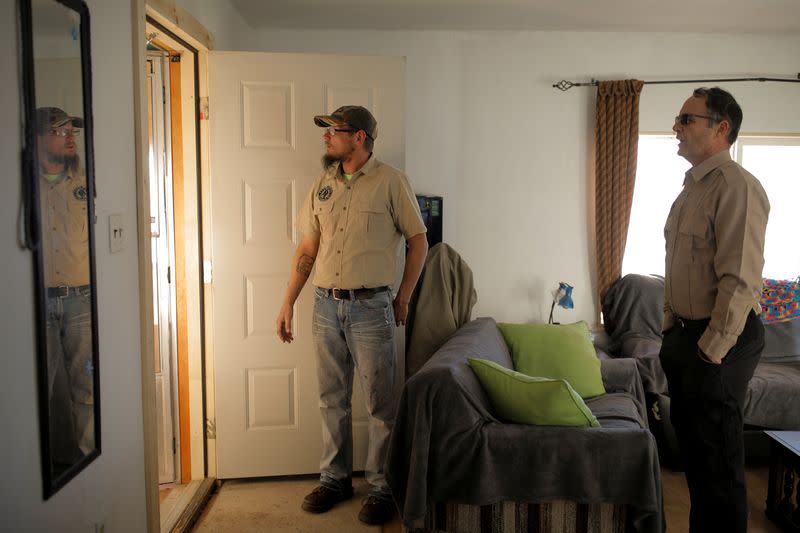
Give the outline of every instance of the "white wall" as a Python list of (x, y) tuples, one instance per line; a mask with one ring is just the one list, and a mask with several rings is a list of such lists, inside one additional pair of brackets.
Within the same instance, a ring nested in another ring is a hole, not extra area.
[[(479, 296), (474, 316), (489, 315), (506, 321), (546, 320), (552, 291), (560, 279), (574, 284), (575, 310), (558, 312), (560, 320), (594, 319), (592, 217), (590, 213), (590, 150), (593, 144), (594, 88), (574, 88), (565, 94), (550, 86), (559, 80), (618, 79), (678, 79), (763, 76), (794, 77), (798, 70), (797, 55), (800, 50), (800, 35), (741, 35), (657, 33), (428, 31), (418, 32), (261, 30), (241, 27), (230, 33), (231, 21), (221, 21), (219, 2), (184, 0), (183, 5), (214, 34), (218, 50), (394, 55), (407, 57), (407, 116), (406, 169), (417, 192), (440, 194), (445, 197), (445, 239), (459, 251), (474, 271)], [(727, 85), (745, 110), (744, 132), (800, 132), (800, 85), (747, 83)], [(673, 118), (695, 85), (646, 85), (641, 97), (640, 130), (670, 132)]]
[[(20, 194), (20, 85), (17, 74), (16, 2), (0, 2), (0, 55), (6, 79), (0, 86), (3, 111), (10, 119), (4, 126), (0, 148), (5, 171), (0, 186), (0, 242), (4, 288), (0, 336), (2, 340), (2, 369), (0, 373), (0, 414), (5, 430), (0, 446), (5, 467), (0, 487), (0, 513), (3, 531), (26, 531), (93, 532), (95, 523), (105, 523), (105, 532), (145, 531), (145, 515), (138, 302), (138, 275), (135, 220), (136, 210), (132, 93), (131, 0), (90, 0), (92, 51), (97, 192), (97, 282), (102, 418), (102, 455), (48, 501), (42, 501), (35, 367), (36, 354), (31, 254), (17, 247), (16, 224)], [(121, 213), (130, 232), (125, 250), (111, 256), (108, 244), (108, 214)]]
[[(546, 319), (550, 291), (560, 279), (574, 283), (576, 309), (559, 318), (592, 320), (594, 303), (590, 293), (591, 255), (587, 152), (591, 145), (593, 102), (590, 88), (561, 93), (549, 86), (559, 79), (638, 77), (642, 79), (737, 76), (754, 74), (795, 75), (800, 36), (511, 32), (450, 32), (252, 31), (223, 1), (185, 0), (181, 3), (215, 34), (218, 49), (390, 55), (407, 56), (407, 138), (406, 169), (419, 192), (445, 195), (445, 239), (459, 250), (474, 270), (479, 296), (475, 315), (491, 315), (503, 320)], [(97, 190), (97, 250), (103, 454), (48, 502), (42, 502), (39, 462), (31, 255), (17, 247), (16, 228), (20, 189), (19, 91), (15, 2), (0, 3), (0, 53), (4, 73), (13, 80), (0, 85), (4, 113), (10, 117), (0, 147), (6, 174), (0, 185), (0, 271), (5, 287), (0, 333), (3, 340), (0, 409), (6, 430), (0, 448), (6, 467), (0, 492), (3, 527), (15, 531), (92, 531), (93, 523), (104, 522), (108, 531), (142, 531), (145, 527), (137, 261), (134, 235), (136, 210), (132, 120), (131, 9), (129, 0), (91, 0)], [(745, 108), (744, 132), (800, 133), (800, 94), (796, 85), (738, 84), (729, 86)], [(646, 86), (642, 97), (641, 126), (644, 131), (666, 130), (692, 86)], [(121, 213), (131, 236), (123, 253), (111, 255), (108, 249), (108, 214)]]

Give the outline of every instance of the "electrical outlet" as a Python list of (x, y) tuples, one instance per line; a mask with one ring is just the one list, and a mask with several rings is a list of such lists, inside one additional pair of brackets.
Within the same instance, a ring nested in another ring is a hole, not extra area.
[(116, 253), (122, 251), (124, 247), (126, 238), (126, 232), (123, 225), (123, 217), (119, 214), (114, 214), (109, 216), (109, 244), (111, 253)]

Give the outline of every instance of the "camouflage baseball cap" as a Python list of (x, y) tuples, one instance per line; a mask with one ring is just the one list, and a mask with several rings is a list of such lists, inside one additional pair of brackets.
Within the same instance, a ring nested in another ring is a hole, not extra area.
[(37, 109), (36, 114), (36, 120), (37, 130), (39, 134), (45, 133), (51, 128), (57, 128), (70, 123), (76, 128), (84, 128), (84, 120), (80, 117), (68, 115), (64, 110), (56, 107), (42, 107)]
[(369, 110), (361, 106), (355, 106), (349, 105), (338, 108), (331, 115), (318, 115), (314, 117), (315, 124), (320, 127), (325, 127), (346, 124), (356, 130), (363, 130), (373, 141), (377, 135), (377, 123), (374, 117)]

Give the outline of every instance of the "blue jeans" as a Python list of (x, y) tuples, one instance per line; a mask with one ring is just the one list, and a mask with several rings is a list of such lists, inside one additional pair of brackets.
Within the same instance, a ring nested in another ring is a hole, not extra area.
[(395, 385), (396, 351), (394, 341), (395, 324), (391, 291), (381, 291), (368, 299), (337, 300), (327, 296), (323, 290), (316, 288), (313, 321), (313, 337), (316, 354), (323, 436), (323, 449), (320, 464), (321, 484), (340, 489), (352, 473), (352, 457), (353, 453), (351, 404), (354, 368), (358, 371), (368, 414), (369, 443), (365, 469), (366, 479), (371, 486), (370, 494), (385, 498), (392, 496), (385, 477), (384, 466), (396, 408)]
[(91, 314), (91, 287), (76, 289), (65, 296), (48, 296), (47, 301), (47, 351), (48, 397), (51, 411), (50, 420), (62, 424), (51, 437), (53, 459), (58, 462), (70, 463), (95, 449), (94, 428), (94, 371), (92, 357)]

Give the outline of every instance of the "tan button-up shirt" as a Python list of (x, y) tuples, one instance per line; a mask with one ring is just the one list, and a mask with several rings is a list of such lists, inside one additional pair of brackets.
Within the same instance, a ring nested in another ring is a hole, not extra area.
[(673, 325), (675, 316), (691, 319), (712, 319), (698, 343), (703, 352), (714, 358), (723, 358), (738, 340), (750, 310), (760, 311), (765, 234), (770, 205), (762, 186), (756, 178), (731, 159), (729, 152), (725, 149), (686, 172), (683, 189), (673, 204), (665, 226), (666, 256), (664, 332)]
[(340, 165), (330, 167), (315, 182), (304, 202), (297, 220), (298, 227), (303, 234), (319, 238), (320, 243), (313, 282), (317, 287), (350, 289), (389, 286), (395, 282), (398, 252), (401, 242), (426, 231), (415, 196), (407, 178), (402, 172), (377, 160), (373, 155), (348, 181), (343, 178)]
[(43, 262), (45, 285), (49, 287), (68, 286), (72, 287), (88, 285), (90, 277), (89, 269), (88, 216), (87, 206), (88, 196), (85, 174), (80, 170), (67, 173), (62, 179), (54, 183), (49, 182), (42, 177), (40, 183), (41, 230), (42, 234)]

